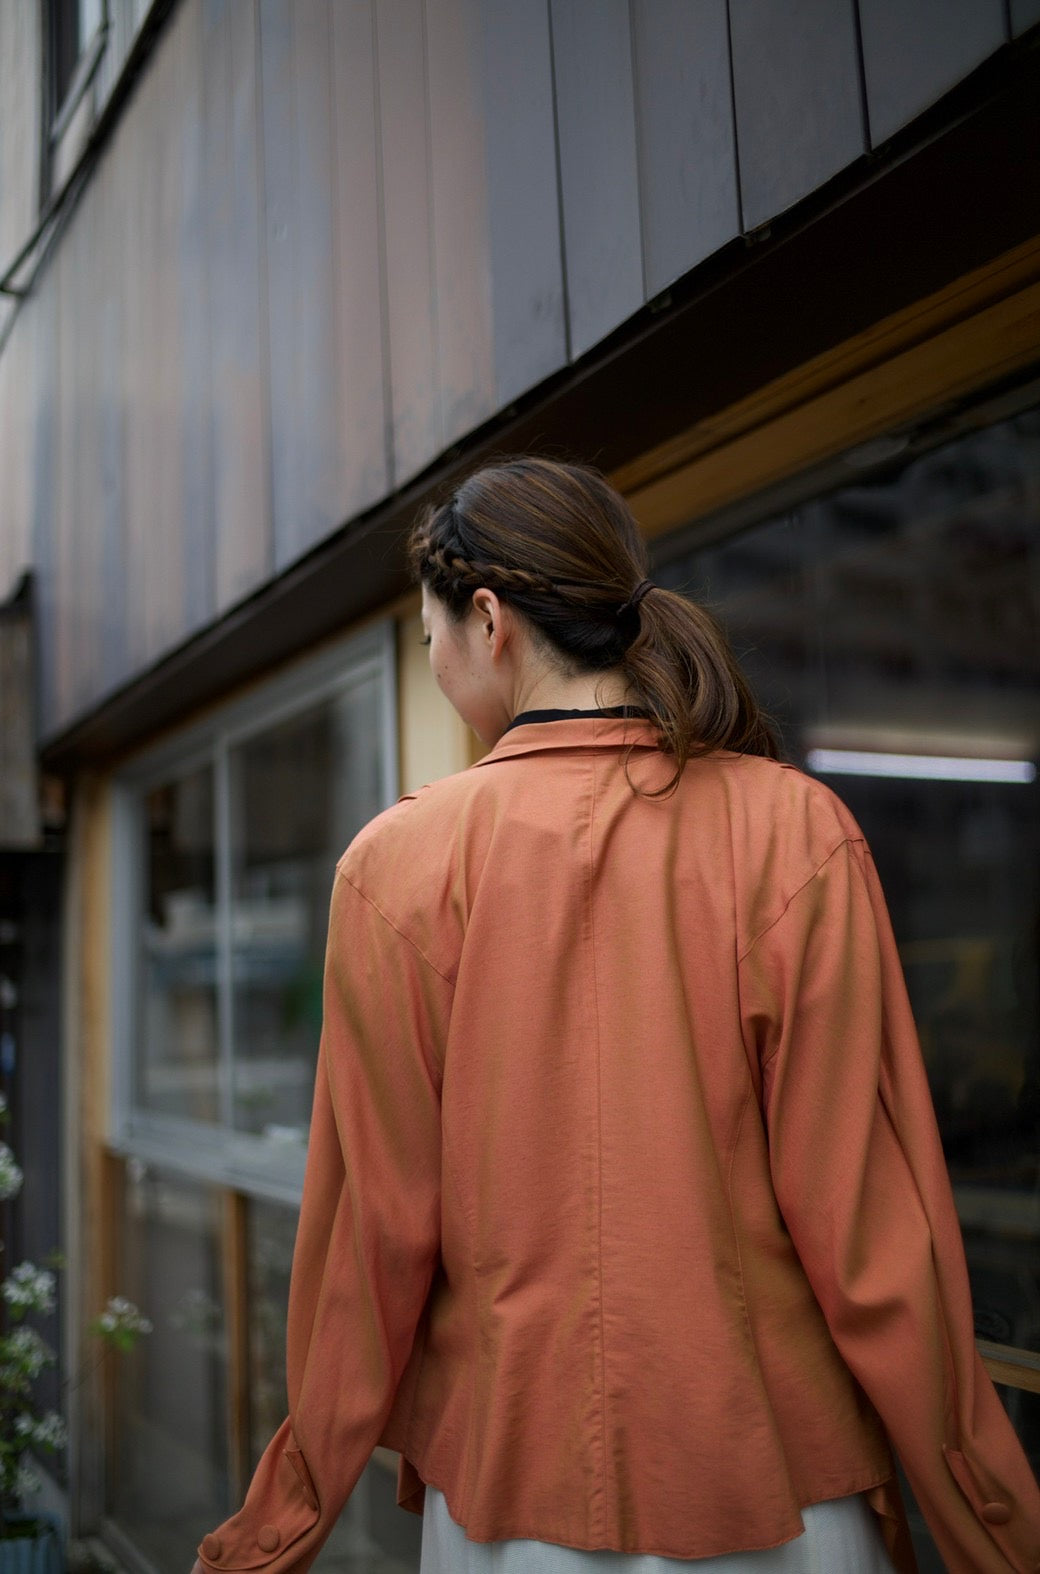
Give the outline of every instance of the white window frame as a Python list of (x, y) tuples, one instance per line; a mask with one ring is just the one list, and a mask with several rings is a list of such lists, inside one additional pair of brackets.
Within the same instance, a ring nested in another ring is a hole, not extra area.
[(228, 761), (232, 747), (375, 676), (380, 684), (381, 796), (385, 807), (398, 797), (398, 771), (395, 624), (386, 619), (307, 657), (141, 753), (114, 778), (112, 794), (112, 923), (111, 942), (112, 1066), (108, 1139), (111, 1150), (206, 1182), (294, 1206), (300, 1201), (306, 1148), (236, 1131), (231, 1124), (231, 1042), (227, 988), (218, 990), (218, 1077), (223, 1123), (215, 1125), (147, 1112), (134, 1104), (136, 949), (140, 926), (142, 810), (146, 792), (205, 764), (213, 768), (217, 908), (224, 930), (218, 937), (219, 972), (228, 962), (230, 869)]

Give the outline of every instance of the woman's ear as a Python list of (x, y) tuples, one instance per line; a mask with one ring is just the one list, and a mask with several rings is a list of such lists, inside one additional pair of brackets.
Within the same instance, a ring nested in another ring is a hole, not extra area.
[(509, 620), (507, 610), (494, 591), (482, 588), (473, 593), (473, 605), (480, 621), (481, 632), (491, 649), (492, 655), (497, 656), (500, 652), (508, 633)]

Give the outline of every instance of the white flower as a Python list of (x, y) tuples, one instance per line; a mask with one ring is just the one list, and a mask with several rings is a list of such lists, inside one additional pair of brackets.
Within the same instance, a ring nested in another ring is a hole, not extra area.
[(35, 1471), (23, 1462), (19, 1462), (14, 1480), (14, 1494), (22, 1500), (39, 1492), (43, 1484), (41, 1479)]
[(5, 1300), (20, 1313), (33, 1311), (46, 1314), (52, 1312), (55, 1306), (55, 1275), (49, 1271), (38, 1269), (30, 1262), (22, 1262), (4, 1281), (0, 1289)]
[(18, 1416), (15, 1425), (16, 1435), (25, 1439), (27, 1444), (52, 1450), (62, 1449), (67, 1441), (67, 1429), (63, 1418), (57, 1412), (49, 1411), (37, 1419), (27, 1412)]
[(152, 1330), (152, 1322), (142, 1315), (136, 1305), (125, 1297), (118, 1296), (109, 1299), (105, 1309), (100, 1315), (97, 1321), (98, 1328), (106, 1335), (121, 1333), (140, 1335), (149, 1334)]
[(23, 1180), (23, 1172), (16, 1162), (11, 1149), (6, 1143), (0, 1142), (0, 1201), (10, 1199), (16, 1196), (21, 1188)]
[(34, 1380), (46, 1365), (53, 1363), (55, 1359), (54, 1353), (36, 1331), (22, 1326), (0, 1341), (0, 1380), (21, 1376)]

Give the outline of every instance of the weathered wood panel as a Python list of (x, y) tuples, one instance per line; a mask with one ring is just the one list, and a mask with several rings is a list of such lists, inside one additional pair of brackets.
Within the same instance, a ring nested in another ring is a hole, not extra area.
[(912, 6), (897, 0), (858, 0), (871, 144), (882, 142), (940, 97), (1006, 41), (1005, 0), (916, 0)]
[(209, 232), (208, 224), (209, 170), (204, 66), (206, 41), (202, 4), (195, 0), (178, 17), (175, 130), (179, 191), (177, 232), (169, 237), (175, 270), (171, 285), (175, 297), (181, 361), (170, 435), (177, 447), (182, 523), (180, 535), (183, 600), (181, 631), (189, 635), (211, 619), (215, 610), (214, 507), (210, 363), (211, 323), (208, 268)]
[(501, 407), (566, 363), (567, 349), (559, 194), (553, 112), (552, 54), (548, 10), (544, 0), (484, 0), (484, 64), (489, 256), (497, 403)]
[[(42, 8), (15, 0), (0, 0), (0, 273), (4, 273), (32, 231), (35, 222), (38, 180), (39, 97), (41, 74), (38, 67), (39, 31)], [(0, 296), (0, 332), (14, 306), (8, 297)]]
[(636, 86), (636, 110), (645, 276), (648, 295), (653, 296), (740, 232), (740, 220), (726, 0), (634, 0), (632, 13)]
[(260, 12), (264, 181), (270, 356), (270, 421), (275, 567), (284, 567), (341, 521), (335, 334), (329, 330), (335, 318), (332, 233), (332, 173), (331, 44), (328, 0), (288, 8), (281, 0), (262, 0)]
[(629, 0), (551, 0), (554, 71), (571, 355), (577, 358), (643, 304), (644, 297)]
[(398, 484), (421, 469), (443, 445), (437, 387), (431, 196), (429, 186), (429, 120), (422, 0), (380, 0), (376, 8), (380, 142), (383, 200), (393, 448), (393, 483)]
[(487, 418), (496, 406), (490, 295), (480, 0), (436, 0), (426, 8), (426, 40), (430, 127), (430, 181), (432, 208), (437, 378), (441, 441), (446, 445)]
[(338, 438), (341, 457), (341, 508), (344, 519), (380, 498), (389, 487), (388, 411), (385, 333), (386, 305), (381, 256), (375, 76), (375, 23), (371, 0), (333, 0), (331, 37), (334, 157), (335, 339), (340, 400)]
[(743, 0), (729, 8), (743, 227), (746, 231), (760, 226), (811, 192), (866, 150), (853, 0), (801, 0), (793, 7), (784, 0)]
[(151, 661), (177, 641), (185, 627), (184, 561), (183, 542), (186, 532), (180, 456), (180, 392), (184, 375), (184, 334), (177, 280), (179, 265), (177, 249), (182, 226), (183, 195), (181, 111), (178, 99), (189, 14), (198, 2), (175, 11), (151, 76), (145, 79), (144, 89), (152, 94), (151, 117), (158, 138), (145, 197), (147, 215), (144, 262), (152, 356), (146, 371), (147, 396), (151, 407), (147, 431), (151, 494), (144, 517), (135, 521), (146, 558), (144, 577), (145, 650)]
[(26, 388), (31, 404), (30, 464), (32, 555), (39, 631), (38, 652), (41, 732), (45, 732), (56, 723), (58, 713), (55, 626), (57, 610), (55, 518), (57, 452), (58, 394), (57, 317), (58, 281), (56, 268), (50, 270), (37, 288), (34, 311), (23, 313), (13, 333), (24, 340), (22, 348), (32, 370)]
[(35, 645), (30, 596), (22, 593), (16, 602), (5, 601), (0, 606), (0, 855), (10, 848), (38, 846), (40, 837), (33, 700), (35, 689), (33, 658)]
[[(112, 267), (98, 279), (96, 397), (98, 407), (96, 464), (99, 472), (96, 499), (99, 516), (100, 629), (99, 638), (100, 685), (104, 691), (116, 687), (127, 674), (125, 430), (126, 414), (124, 387), (125, 343), (121, 277)], [(117, 210), (116, 171), (110, 159), (99, 170), (98, 208), (101, 222), (107, 226)]]
[(267, 396), (264, 363), (266, 344), (263, 324), (258, 82), (258, 29), (256, 0), (203, 0), (203, 24), (207, 290), (209, 305), (210, 395), (209, 419), (214, 527), (214, 602), (221, 611), (260, 584), (273, 569)]
[(1012, 35), (1017, 37), (1031, 27), (1040, 23), (1040, 0), (1010, 0), (1009, 9)]

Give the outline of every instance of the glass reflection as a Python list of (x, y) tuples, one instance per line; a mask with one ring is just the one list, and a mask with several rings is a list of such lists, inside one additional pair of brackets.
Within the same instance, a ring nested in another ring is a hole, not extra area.
[(948, 780), (909, 766), (904, 774), (824, 774), (862, 824), (882, 874), (910, 990), (965, 1235), (979, 1336), (1023, 1349), (1040, 1351), (1040, 879), (1040, 823), (1035, 765), (1040, 757), (1040, 412), (1034, 410), (909, 462), (879, 479), (856, 483), (699, 552), (661, 544), (657, 577), (713, 606), (728, 628), (760, 698), (778, 722), (791, 761), (848, 764), (854, 751), (1004, 762), (1008, 780)]
[[(288, 1411), (285, 1384), (285, 1328), (296, 1211), (266, 1202), (252, 1201), (248, 1213), (251, 1463), (252, 1467)], [(314, 1565), (319, 1574), (413, 1574), (419, 1567), (421, 1520), (399, 1508), (396, 1502), (396, 1456), (379, 1449), (356, 1486), (337, 1525)]]
[(234, 1119), (236, 1128), (292, 1144), (306, 1141), (322, 1009), (322, 975), (330, 895), (336, 862), (357, 830), (381, 809), (379, 686), (374, 677), (251, 738), (230, 752), (234, 1059)]
[(127, 1167), (120, 1275), (126, 1293), (152, 1321), (154, 1330), (121, 1360), (115, 1382), (116, 1466), (111, 1473), (112, 1511), (156, 1569), (182, 1568), (191, 1549), (229, 1513), (227, 1340), (220, 1273), (220, 1196), (215, 1190), (186, 1182), (130, 1160)]
[(137, 1102), (151, 1112), (209, 1122), (220, 1120), (219, 1109), (213, 771), (209, 765), (149, 791), (144, 800), (144, 916), (140, 945), (140, 1014), (136, 1056)]

